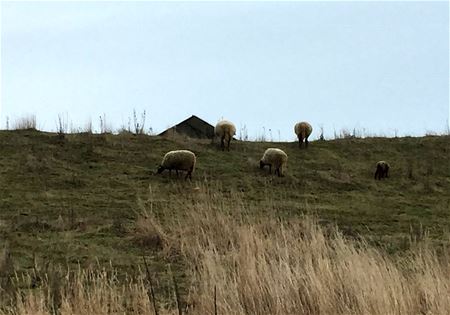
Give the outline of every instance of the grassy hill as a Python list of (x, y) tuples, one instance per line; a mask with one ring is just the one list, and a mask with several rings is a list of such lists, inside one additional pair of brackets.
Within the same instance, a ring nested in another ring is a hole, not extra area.
[[(75, 134), (67, 135), (62, 141), (56, 134), (33, 131), (0, 131), (0, 241), (8, 247), (15, 270), (30, 270), (36, 260), (58, 264), (104, 265), (112, 262), (116, 267), (131, 270), (140, 262), (143, 254), (150, 256), (151, 268), (163, 270), (168, 258), (176, 267), (181, 261), (158, 253), (153, 242), (143, 241), (139, 234), (139, 219), (150, 210), (163, 224), (178, 219), (182, 222), (182, 208), (187, 204), (195, 203), (195, 194), (199, 189), (220, 196), (217, 202), (230, 203), (237, 195), (249, 217), (273, 216), (288, 220), (306, 213), (314, 213), (323, 225), (335, 224), (349, 237), (365, 236), (372, 242), (394, 252), (406, 249), (408, 238), (423, 236), (425, 230), (436, 243), (443, 242), (450, 223), (450, 137), (340, 139), (331, 141), (311, 142), (309, 150), (298, 150), (297, 143), (249, 142), (233, 142), (231, 152), (222, 152), (211, 142), (188, 139), (166, 139), (148, 136)], [(197, 167), (191, 182), (167, 173), (155, 176), (154, 172), (164, 153), (174, 149), (189, 149), (197, 154)], [(272, 176), (258, 168), (258, 161), (267, 147), (277, 147), (285, 150), (289, 157), (286, 176), (282, 178)], [(381, 159), (389, 161), (391, 168), (390, 179), (379, 181), (373, 180), (374, 164)]]

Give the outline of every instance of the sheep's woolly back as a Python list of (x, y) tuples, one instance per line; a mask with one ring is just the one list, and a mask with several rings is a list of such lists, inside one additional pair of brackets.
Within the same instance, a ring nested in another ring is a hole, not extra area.
[(269, 164), (276, 169), (278, 169), (282, 165), (283, 169), (287, 162), (288, 157), (286, 153), (282, 150), (277, 148), (268, 148), (264, 153), (264, 154), (261, 160), (264, 164)]
[(188, 150), (177, 150), (166, 153), (161, 163), (161, 166), (167, 169), (184, 170), (188, 171), (195, 168), (196, 161), (196, 157), (194, 153)]
[(214, 131), (216, 136), (221, 137), (219, 138), (225, 137), (226, 140), (231, 139), (236, 133), (236, 129), (235, 125), (231, 122), (226, 120), (222, 120), (216, 124), (215, 129)]
[(389, 163), (388, 163), (385, 161), (378, 161), (376, 164), (377, 168), (379, 166), (381, 166), (383, 169), (387, 167), (388, 168), (390, 167)]
[(296, 135), (299, 136), (301, 135), (304, 138), (308, 137), (312, 132), (312, 126), (307, 122), (300, 122), (295, 125), (294, 130)]

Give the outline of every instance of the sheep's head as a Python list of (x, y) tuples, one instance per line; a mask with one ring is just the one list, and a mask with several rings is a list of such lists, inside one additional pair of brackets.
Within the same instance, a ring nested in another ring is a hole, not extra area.
[(162, 165), (159, 165), (157, 170), (157, 174), (158, 174), (162, 173), (165, 169)]
[(260, 162), (260, 169), (264, 169), (262, 168), (266, 165), (265, 164), (261, 159)]

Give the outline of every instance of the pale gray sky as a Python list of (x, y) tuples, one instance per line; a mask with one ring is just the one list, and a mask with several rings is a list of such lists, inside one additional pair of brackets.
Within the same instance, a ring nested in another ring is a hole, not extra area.
[(147, 124), (158, 132), (194, 114), (214, 124), (222, 117), (234, 121), (238, 129), (245, 125), (251, 138), (261, 135), (264, 127), (267, 139), (271, 128), (274, 139), (294, 140), (293, 125), (298, 121), (307, 120), (315, 127), (314, 137), (318, 136), (319, 125), (323, 125), (327, 135), (333, 135), (333, 130), (363, 128), (370, 133), (393, 135), (395, 129), (400, 134), (421, 135), (428, 131), (443, 132), (449, 113), (449, 2), (179, 2), (3, 2), (1, 6), (1, 99), (0, 126), (5, 127), (6, 115), (12, 120), (26, 113), (36, 114), (39, 126), (47, 130), (55, 129), (55, 122), (59, 113), (66, 113), (75, 125), (83, 126), (90, 117), (98, 127), (98, 116), (105, 113), (108, 121), (118, 128), (132, 116), (133, 109), (147, 111)]

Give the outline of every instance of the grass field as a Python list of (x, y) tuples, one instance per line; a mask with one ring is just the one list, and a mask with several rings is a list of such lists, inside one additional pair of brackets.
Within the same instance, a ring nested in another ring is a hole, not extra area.
[[(163, 292), (173, 276), (178, 279), (182, 294), (186, 296), (191, 287), (192, 251), (186, 250), (192, 237), (195, 221), (190, 216), (200, 206), (209, 210), (204, 216), (218, 211), (250, 226), (267, 219), (290, 223), (311, 215), (326, 232), (337, 226), (343, 238), (358, 241), (361, 236), (372, 246), (394, 257), (406, 256), (415, 242), (423, 239), (439, 252), (447, 247), (450, 222), (450, 136), (434, 136), (419, 138), (354, 138), (311, 142), (309, 150), (299, 150), (296, 143), (252, 142), (233, 142), (231, 152), (223, 152), (210, 142), (183, 138), (167, 139), (149, 136), (77, 134), (67, 135), (62, 140), (57, 134), (25, 130), (23, 131), (0, 131), (0, 232), (3, 251), (0, 271), (3, 280), (15, 272), (19, 274), (58, 265), (76, 269), (100, 269), (112, 265), (121, 273), (136, 274), (143, 265), (142, 255), (146, 255), (151, 273), (155, 275), (159, 291)], [(189, 149), (197, 154), (197, 166), (192, 182), (168, 174), (154, 175), (155, 170), (164, 153), (173, 149)], [(258, 168), (258, 161), (267, 147), (280, 147), (290, 156), (284, 178), (273, 177)], [(379, 181), (373, 180), (374, 164), (383, 158), (391, 164), (390, 179)], [(219, 218), (212, 216), (208, 222), (221, 222)], [(218, 227), (216, 232), (230, 237)], [(225, 220), (222, 224), (234, 224)], [(201, 231), (209, 224), (203, 224)]]

